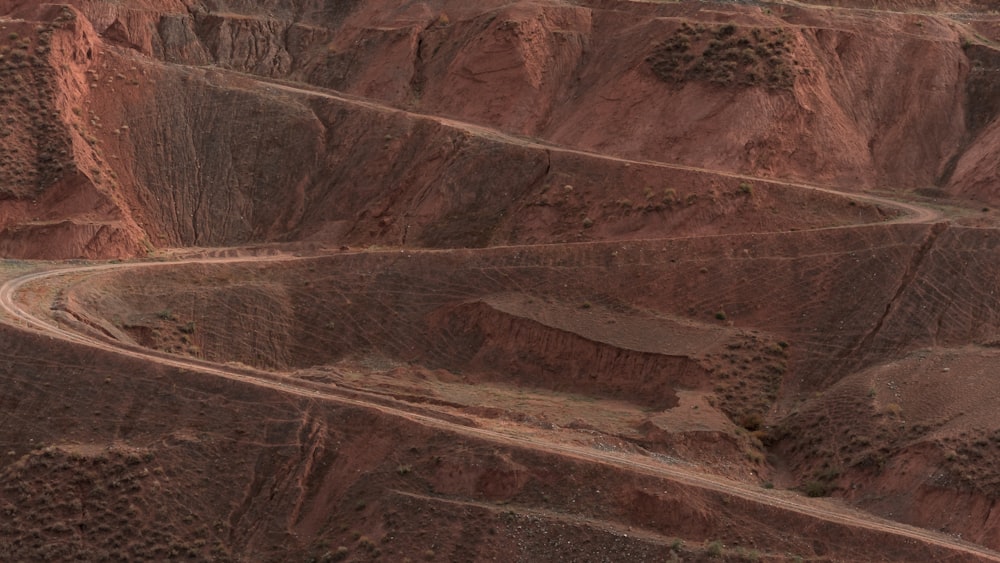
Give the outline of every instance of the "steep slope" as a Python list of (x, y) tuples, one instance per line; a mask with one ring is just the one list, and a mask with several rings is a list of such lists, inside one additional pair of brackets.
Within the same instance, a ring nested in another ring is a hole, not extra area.
[[(9, 160), (10, 200), (3, 246), (7, 255), (63, 257), (135, 255), (155, 246), (212, 246), (295, 240), (357, 245), (477, 246), (771, 230), (842, 224), (855, 211), (770, 183), (645, 164), (658, 161), (861, 188), (925, 189), (940, 183), (944, 192), (990, 201), (987, 163), (992, 117), (987, 46), (960, 46), (964, 31), (944, 18), (879, 15), (847, 21), (843, 14), (798, 8), (769, 13), (741, 8), (719, 15), (688, 4), (610, 7), (520, 3), (491, 7), (339, 5), (330, 9), (295, 3), (271, 6), (78, 3), (79, 11), (13, 3), (7, 9), (41, 23), (10, 24), (60, 37), (34, 64), (12, 70), (54, 104), (37, 114), (13, 97), (8, 130), (32, 161)], [(579, 154), (428, 115), (444, 115), (641, 162)], [(270, 79), (288, 79), (381, 99), (388, 107), (337, 95), (264, 83), (226, 69)], [(890, 53), (889, 64), (869, 62), (865, 52)], [(62, 243), (32, 246), (41, 237)], [(332, 67), (354, 69), (340, 77)]]
[[(466, 126), (320, 94), (278, 89), (222, 73), (185, 71), (174, 67), (151, 68), (149, 86), (171, 84), (170, 90), (157, 89), (152, 98), (101, 109), (102, 122), (121, 134), (106, 137), (108, 145), (123, 156), (116, 167), (124, 192), (130, 194), (152, 239), (159, 245), (214, 246), (273, 240), (313, 240), (332, 243), (437, 246), (469, 246), (663, 236), (695, 229), (706, 232), (799, 228), (877, 219), (884, 213), (868, 205), (849, 206), (844, 200), (824, 193), (793, 191), (781, 185), (568, 152)], [(207, 118), (220, 124), (209, 131), (196, 126)], [(288, 195), (278, 198), (270, 196), (277, 190)]]
[[(114, 7), (91, 1), (81, 6), (105, 35), (152, 56), (190, 64), (213, 64), (267, 77), (282, 77), (375, 98), (426, 113), (441, 114), (606, 153), (771, 176), (817, 180), (851, 188), (881, 186), (908, 189), (929, 187), (941, 178), (950, 161), (975, 140), (966, 137), (974, 127), (963, 120), (971, 65), (960, 44), (972, 34), (944, 17), (868, 12), (839, 12), (784, 6), (769, 9), (729, 6), (724, 10), (691, 4), (587, 3), (580, 5), (526, 2), (470, 5), (448, 2), (412, 4), (342, 4), (325, 10), (302, 3), (257, 7), (235, 3), (196, 3), (189, 14), (172, 14), (154, 25), (156, 14), (146, 9)], [(698, 69), (672, 85), (658, 79), (651, 63), (658, 46), (684, 35), (690, 29), (684, 53)], [(780, 66), (788, 66), (782, 86), (766, 78)], [(735, 29), (735, 44), (726, 42), (723, 30)], [(865, 54), (883, 52), (877, 62)]]
[(108, 164), (110, 156), (102, 152), (86, 121), (96, 126), (95, 116), (85, 114), (83, 109), (88, 87), (84, 73), (90, 62), (98, 39), (88, 23), (67, 7), (40, 7), (37, 22), (9, 21), (3, 23), (2, 72), (8, 85), (0, 99), (4, 114), (3, 155), (0, 167), (0, 253), (31, 258), (106, 257), (137, 254), (141, 248), (142, 234), (124, 204)]
[[(440, 118), (406, 112), (333, 94), (264, 83), (232, 72), (165, 64), (101, 42), (83, 16), (66, 7), (31, 11), (40, 23), (16, 25), (55, 34), (54, 47), (35, 69), (54, 107), (31, 118), (40, 130), (27, 126), (31, 108), (11, 108), (26, 119), (8, 118), (11, 134), (22, 140), (9, 149), (33, 152), (38, 167), (10, 159), (6, 228), (0, 246), (7, 255), (38, 258), (130, 256), (163, 246), (227, 246), (257, 242), (305, 240), (334, 245), (404, 244), (422, 246), (468, 246), (660, 237), (683, 233), (709, 233), (808, 228), (877, 219), (885, 212), (867, 205), (848, 206), (836, 196), (767, 182), (575, 152)], [(85, 6), (101, 22), (96, 5)]]

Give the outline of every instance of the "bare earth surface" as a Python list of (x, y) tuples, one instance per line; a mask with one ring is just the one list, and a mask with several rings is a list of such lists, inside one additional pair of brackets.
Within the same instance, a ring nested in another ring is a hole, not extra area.
[(271, 0), (70, 1), (64, 4), (0, 0), (0, 424), (0, 561), (49, 561), (1000, 561), (1000, 528), (993, 510), (1000, 493), (1000, 378), (1000, 239), (997, 182), (1000, 17), (989, 6), (966, 2), (771, 3), (582, 1), (462, 2)]

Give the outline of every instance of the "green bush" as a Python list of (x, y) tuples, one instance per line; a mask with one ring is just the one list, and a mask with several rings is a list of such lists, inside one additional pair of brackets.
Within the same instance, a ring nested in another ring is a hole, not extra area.
[(830, 483), (822, 481), (817, 480), (811, 481), (805, 484), (802, 491), (809, 497), (826, 497), (831, 493), (832, 487)]

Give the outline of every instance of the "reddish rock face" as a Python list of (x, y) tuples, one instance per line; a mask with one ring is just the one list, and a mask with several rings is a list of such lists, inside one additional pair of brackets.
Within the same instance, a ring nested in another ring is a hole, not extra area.
[[(996, 176), (1000, 18), (987, 7), (961, 2), (764, 5), (693, 2), (545, 1), (71, 0), (63, 4), (0, 0), (0, 258), (0, 305), (0, 560), (581, 560), (984, 560), (1000, 547), (992, 510), (1000, 485), (994, 366), (998, 339)], [(65, 274), (35, 277), (23, 260), (64, 260)], [(160, 259), (85, 268), (75, 259)], [(831, 494), (868, 514), (806, 499)]]

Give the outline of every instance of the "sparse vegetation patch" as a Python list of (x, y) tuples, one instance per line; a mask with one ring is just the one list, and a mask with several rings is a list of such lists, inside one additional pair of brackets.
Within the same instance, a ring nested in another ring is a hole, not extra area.
[(48, 26), (39, 26), (34, 31), (39, 35), (33, 48), (31, 38), (22, 38), (15, 32), (8, 33), (6, 44), (0, 43), (0, 116), (3, 121), (0, 136), (6, 140), (0, 151), (0, 197), (9, 198), (34, 197), (59, 179), (64, 170), (73, 165), (69, 153), (68, 133), (58, 118), (59, 112), (56, 106), (56, 78), (47, 58), (53, 30)]
[(798, 73), (797, 64), (792, 57), (792, 37), (783, 29), (744, 28), (731, 24), (712, 27), (694, 26), (683, 23), (674, 34), (655, 47), (647, 59), (652, 71), (660, 80), (672, 84), (681, 84), (691, 81), (705, 81), (724, 86), (761, 87), (774, 90), (791, 88)]
[[(156, 464), (153, 450), (113, 446), (105, 449), (51, 446), (34, 450), (0, 471), (0, 538), (0, 552), (4, 561), (121, 561), (232, 560), (219, 538), (224, 532), (203, 526), (195, 515), (189, 513), (173, 518), (179, 512), (174, 496), (165, 485), (170, 483)], [(158, 522), (158, 527), (142, 527), (146, 519)]]

